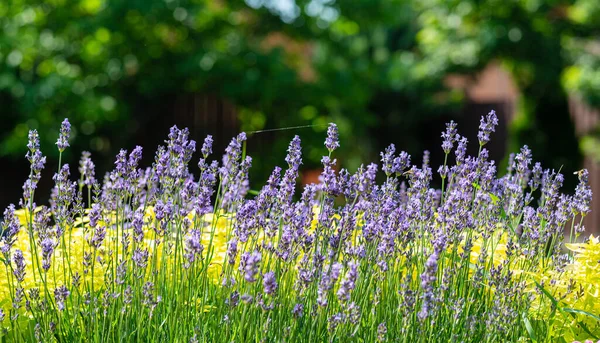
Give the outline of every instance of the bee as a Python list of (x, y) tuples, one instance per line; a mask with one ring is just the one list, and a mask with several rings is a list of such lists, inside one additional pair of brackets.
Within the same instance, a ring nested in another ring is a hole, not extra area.
[(410, 175), (413, 175), (415, 171), (413, 170), (415, 169), (410, 169), (405, 172), (401, 174), (401, 175), (406, 177)]
[(584, 172), (587, 172), (587, 169), (583, 169), (579, 170), (573, 173), (573, 175), (578, 175), (578, 178), (582, 178), (582, 177), (584, 174)]

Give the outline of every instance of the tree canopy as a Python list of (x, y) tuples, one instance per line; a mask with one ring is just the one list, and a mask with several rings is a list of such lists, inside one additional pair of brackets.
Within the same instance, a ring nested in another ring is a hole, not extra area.
[[(381, 125), (409, 146), (415, 143), (414, 130), (424, 121), (444, 113), (455, 113), (465, 94), (446, 87), (443, 81), (448, 73), (474, 74), (495, 59), (501, 61), (514, 77), (522, 95), (513, 132), (514, 142), (532, 144), (542, 160), (559, 165), (578, 163), (569, 155), (575, 140), (556, 140), (556, 135), (569, 126), (566, 92), (576, 92), (592, 104), (600, 104), (600, 42), (600, 3), (595, 0), (560, 1), (522, 0), (509, 1), (429, 0), (301, 0), (275, 1), (269, 0), (223, 1), (201, 0), (11, 0), (0, 2), (0, 99), (3, 123), (0, 127), (0, 155), (21, 155), (28, 128), (37, 128), (49, 147), (62, 118), (70, 117), (76, 133), (90, 138), (75, 140), (80, 147), (104, 154), (114, 153), (103, 138), (113, 136), (115, 148), (126, 143), (127, 133), (114, 138), (113, 130), (135, 130), (135, 121), (147, 114), (136, 112), (135, 99), (158, 99), (163, 95), (208, 92), (227, 98), (238, 107), (242, 130), (310, 124), (319, 132), (329, 120), (338, 123), (342, 136), (362, 138), (349, 140), (341, 153), (351, 165), (380, 148), (370, 129)], [(307, 163), (316, 163), (321, 155), (321, 135), (314, 135), (316, 140), (305, 145)], [(285, 145), (275, 144), (273, 149), (285, 150)]]

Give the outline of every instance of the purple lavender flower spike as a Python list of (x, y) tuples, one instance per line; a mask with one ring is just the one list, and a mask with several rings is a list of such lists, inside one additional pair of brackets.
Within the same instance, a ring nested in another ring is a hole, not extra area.
[(276, 292), (278, 285), (276, 279), (275, 274), (272, 270), (263, 275), (263, 286), (265, 294), (272, 295)]
[(495, 129), (498, 124), (498, 119), (494, 110), (491, 110), (485, 117), (481, 117), (478, 135), (479, 142), (481, 146), (487, 144), (490, 140), (490, 134), (495, 131)]
[(423, 302), (421, 310), (418, 314), (419, 319), (423, 320), (430, 316), (435, 298), (434, 292), (434, 284), (437, 279), (438, 262), (441, 254), (446, 244), (446, 240), (445, 236), (440, 236), (435, 239), (433, 243), (434, 247), (434, 250), (425, 263), (425, 269), (421, 276), (421, 286), (423, 290)]
[(289, 166), (280, 182), (279, 186), (280, 188), (278, 196), (278, 201), (282, 204), (288, 204), (291, 200), (295, 192), (296, 180), (298, 176), (298, 171), (299, 167), (302, 162), (301, 155), (300, 141), (297, 135), (289, 146), (286, 160)]
[(70, 294), (70, 292), (67, 288), (66, 286), (62, 285), (54, 290), (54, 294), (58, 310), (62, 312), (65, 308), (65, 301)]
[(24, 206), (29, 206), (32, 201), (31, 196), (34, 191), (37, 187), (37, 184), (41, 177), (41, 172), (43, 169), (47, 158), (43, 156), (40, 150), (39, 136), (36, 130), (29, 130), (28, 141), (27, 146), (29, 150), (26, 155), (26, 157), (30, 163), (30, 171), (31, 169), (30, 178), (23, 184), (23, 202)]
[(352, 261), (348, 263), (349, 269), (345, 277), (342, 281), (338, 290), (337, 296), (340, 301), (346, 301), (350, 300), (350, 292), (355, 288), (355, 284), (358, 278), (358, 262)]
[(146, 249), (143, 250), (138, 247), (134, 251), (132, 255), (132, 259), (134, 263), (140, 270), (144, 270), (146, 268), (148, 260), (149, 254), (148, 250)]
[(584, 169), (578, 172), (577, 172), (579, 180), (580, 181), (576, 188), (575, 193), (573, 200), (573, 204), (574, 212), (582, 215), (586, 215), (590, 210), (590, 206), (592, 198), (592, 190), (589, 184), (589, 173), (587, 169)]
[(14, 264), (13, 273), (16, 279), (19, 283), (23, 282), (25, 277), (25, 261), (22, 253), (20, 249), (16, 249), (13, 255), (13, 260)]
[(71, 125), (68, 120), (69, 119), (65, 118), (61, 125), (59, 137), (56, 143), (56, 144), (58, 148), (61, 153), (68, 147), (69, 147), (69, 142), (68, 142), (70, 134), (71, 129)]
[(89, 213), (89, 219), (90, 227), (94, 228), (98, 225), (97, 224), (100, 219), (102, 211), (100, 204), (96, 203), (94, 203)]
[(91, 240), (90, 243), (91, 246), (97, 249), (101, 246), (105, 238), (106, 234), (106, 229), (104, 226), (100, 226), (95, 229)]
[(190, 262), (194, 262), (197, 257), (201, 256), (204, 249), (204, 247), (201, 242), (202, 234), (200, 230), (192, 229), (187, 240), (187, 249), (189, 250), (189, 254), (188, 258)]
[(336, 165), (336, 159), (332, 160), (327, 156), (323, 156), (321, 161), (324, 167), (323, 171), (320, 177), (320, 181), (322, 182), (325, 192), (332, 196), (336, 196), (340, 194), (341, 190), (333, 167)]
[(228, 262), (230, 265), (234, 265), (236, 261), (238, 249), (238, 242), (236, 238), (234, 238), (228, 242), (227, 252)]
[(464, 163), (466, 153), (467, 145), (468, 142), (466, 137), (459, 137), (457, 136), (458, 145), (455, 153), (456, 155), (456, 164), (457, 166), (463, 163)]
[(91, 153), (83, 150), (79, 166), (79, 172), (81, 175), (80, 187), (86, 186), (91, 188), (96, 181), (95, 176), (95, 166), (91, 158)]
[(301, 142), (299, 136), (296, 135), (290, 143), (288, 149), (288, 153), (285, 159), (290, 169), (298, 170), (299, 166), (302, 164), (301, 153)]
[(11, 203), (5, 210), (3, 214), (3, 218), (2, 223), (0, 227), (2, 231), (1, 238), (2, 245), (0, 249), (3, 254), (8, 257), (13, 246), (16, 241), (18, 234), (20, 230), (20, 224), (18, 219), (15, 213), (15, 206)]
[(382, 169), (386, 175), (387, 176), (389, 177), (391, 175), (395, 172), (393, 163), (394, 161), (395, 146), (394, 144), (390, 144), (385, 150), (385, 152), (381, 152), (380, 155), (381, 155)]
[[(261, 261), (261, 253), (256, 251), (251, 254), (247, 252), (242, 255), (243, 266), (244, 273), (244, 277), (247, 282), (256, 282), (256, 275), (258, 274), (260, 261)], [(242, 263), (240, 263), (241, 268), (242, 267)]]
[(201, 149), (201, 152), (205, 160), (212, 152), (213, 140), (213, 139), (212, 135), (207, 135), (203, 143), (203, 145)]
[(48, 271), (50, 268), (50, 260), (55, 248), (55, 242), (50, 238), (45, 238), (40, 244), (42, 252), (42, 267), (44, 271)]
[(140, 146), (136, 146), (131, 152), (129, 155), (129, 158), (127, 162), (127, 170), (129, 174), (130, 178), (131, 177), (135, 175), (132, 175), (137, 169), (140, 159), (141, 161), (143, 148)]
[(336, 124), (334, 123), (330, 123), (327, 132), (327, 137), (325, 141), (325, 145), (329, 152), (331, 153), (340, 146), (339, 142), (338, 129)]
[(140, 207), (140, 208), (136, 210), (133, 216), (132, 224), (133, 228), (133, 238), (135, 242), (139, 243), (143, 240), (144, 236), (143, 227), (144, 221), (144, 217), (143, 208)]
[(411, 156), (407, 153), (405, 151), (401, 151), (398, 157), (395, 158), (393, 162), (393, 169), (397, 176), (401, 174), (406, 170), (410, 168), (411, 160)]
[(536, 162), (532, 170), (532, 177), (530, 181), (529, 182), (529, 187), (534, 191), (538, 189), (541, 183), (542, 172), (543, 172), (540, 162)]
[(449, 154), (453, 147), (453, 146), (457, 139), (457, 128), (456, 130), (457, 125), (454, 121), (450, 121), (450, 122), (446, 124), (446, 131), (441, 134), (442, 139), (443, 137), (442, 148), (445, 154)]
[(292, 315), (295, 317), (293, 318), (298, 318), (302, 317), (304, 309), (304, 305), (300, 303), (296, 303), (298, 304), (295, 304), (293, 309), (292, 311)]

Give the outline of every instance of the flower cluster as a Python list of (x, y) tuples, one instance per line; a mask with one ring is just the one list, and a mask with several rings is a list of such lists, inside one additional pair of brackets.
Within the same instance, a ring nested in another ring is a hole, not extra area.
[[(172, 127), (164, 146), (158, 147), (152, 166), (141, 168), (142, 147), (118, 152), (114, 169), (98, 182), (90, 153), (83, 153), (79, 167), (79, 183), (72, 182), (69, 164), (59, 166), (49, 206), (38, 206), (32, 201), (44, 164), (36, 131), (30, 131), (27, 157), (32, 165), (19, 209), (12, 205), (4, 211), (0, 244), (0, 340), (76, 341), (207, 341), (214, 342), (281, 341), (293, 342), (336, 341), (462, 342), (553, 341), (558, 337), (581, 340), (597, 334), (597, 323), (579, 316), (600, 311), (593, 298), (598, 292), (596, 238), (585, 246), (567, 245), (575, 254), (565, 254), (561, 249), (564, 226), (569, 225), (574, 240), (583, 230), (578, 220), (590, 211), (591, 194), (586, 170), (579, 173), (580, 182), (573, 196), (559, 193), (565, 176), (534, 162), (527, 146), (511, 159), (505, 176), (500, 176), (485, 147), (499, 122), (493, 110), (481, 120), (478, 156), (467, 156), (467, 139), (458, 134), (456, 123), (450, 122), (442, 136), (445, 161), (434, 176), (427, 151), (417, 165), (413, 157), (391, 145), (381, 154), (381, 164), (362, 165), (354, 172), (338, 167), (334, 154), (340, 144), (335, 123), (327, 131), (320, 182), (296, 192), (303, 152), (298, 135), (289, 144), (285, 170), (277, 166), (262, 189), (250, 192), (249, 171), (252, 160), (246, 153), (244, 132), (233, 138), (220, 162), (211, 160), (213, 137), (205, 137), (196, 168), (190, 168), (197, 147), (188, 130)], [(576, 323), (545, 319), (556, 317), (544, 294), (560, 298), (561, 312), (574, 314)], [(70, 124), (64, 120), (57, 146), (61, 154), (68, 146)], [(584, 323), (587, 329), (569, 334), (562, 328)]]

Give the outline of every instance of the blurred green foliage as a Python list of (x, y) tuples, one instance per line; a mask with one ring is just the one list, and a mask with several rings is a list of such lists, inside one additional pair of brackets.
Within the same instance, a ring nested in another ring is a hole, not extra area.
[[(106, 154), (126, 143), (127, 135), (146, 114), (135, 112), (138, 99), (158, 99), (163, 95), (207, 92), (219, 94), (237, 105), (243, 130), (315, 124), (314, 131), (324, 131), (326, 122), (337, 121), (344, 142), (341, 155), (352, 166), (381, 147), (372, 135), (372, 128), (386, 126), (387, 132), (416, 150), (414, 131), (424, 120), (458, 109), (464, 94), (444, 87), (444, 77), (449, 73), (475, 73), (493, 60), (501, 60), (513, 74), (523, 96), (514, 130), (515, 142), (532, 144), (537, 158), (559, 164), (570, 164), (573, 143), (557, 145), (552, 137), (568, 126), (566, 91), (578, 92), (593, 104), (600, 104), (600, 56), (595, 38), (600, 31), (600, 3), (596, 0), (557, 1), (527, 0), (456, 1), (440, 0), (285, 0), (254, 0), (240, 1), (204, 0), (7, 0), (0, 2), (0, 155), (22, 155), (28, 128), (39, 128), (46, 147), (54, 143), (61, 118), (70, 117), (76, 133), (89, 138), (73, 140), (78, 147)], [(310, 141), (304, 145), (308, 165), (317, 163), (322, 153), (322, 135), (302, 135)], [(292, 133), (279, 136), (274, 148), (282, 153)], [(270, 161), (269, 153), (258, 161)]]

